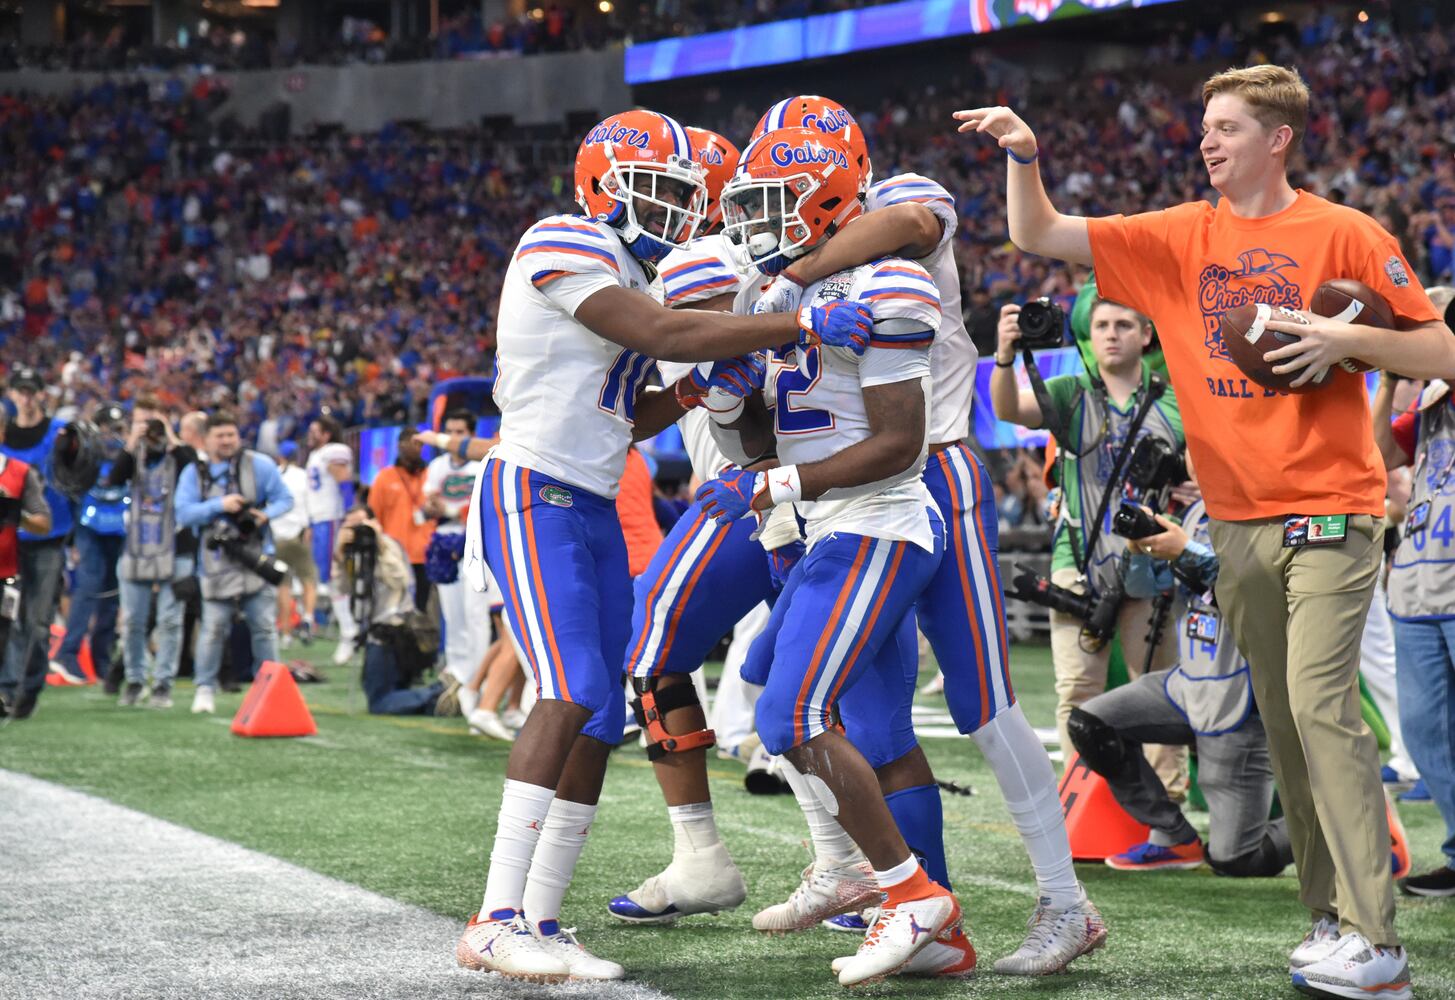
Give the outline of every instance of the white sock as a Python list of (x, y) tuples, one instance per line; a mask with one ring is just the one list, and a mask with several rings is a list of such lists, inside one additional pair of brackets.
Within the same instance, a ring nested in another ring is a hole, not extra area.
[(782, 774), (789, 784), (807, 822), (815, 852), (815, 863), (825, 867), (840, 867), (865, 860), (859, 848), (829, 812), (811, 786), (806, 776), (797, 770), (786, 757), (782, 759)]
[(917, 860), (912, 853), (907, 859), (885, 871), (874, 870), (874, 875), (880, 889), (886, 890), (907, 881), (921, 870)]
[(597, 811), (597, 806), (571, 802), (557, 798), (551, 802), (530, 867), (523, 897), (523, 905), (527, 919), (537, 925), (558, 919), (562, 902)]
[(713, 806), (710, 801), (668, 807), (669, 817), (672, 823), (674, 834), (674, 859), (708, 849), (721, 844), (720, 836), (715, 824)]
[(1081, 897), (1081, 889), (1074, 870), (1055, 774), (1047, 753), (1024, 716), (1019, 704), (1015, 704), (972, 735), (994, 774), (1032, 864), (1040, 894), (1051, 899), (1050, 905), (1059, 908), (1075, 904)]
[(523, 782), (506, 779), (480, 915), (483, 919), (500, 910), (522, 910), (527, 877), (535, 850), (554, 797), (554, 790)]

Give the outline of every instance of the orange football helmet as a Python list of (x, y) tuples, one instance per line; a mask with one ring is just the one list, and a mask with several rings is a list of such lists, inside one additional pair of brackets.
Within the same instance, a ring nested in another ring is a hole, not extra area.
[(707, 192), (706, 219), (701, 229), (704, 234), (713, 230), (722, 223), (722, 214), (719, 199), (724, 186), (736, 169), (741, 151), (723, 136), (710, 130), (689, 126), (685, 129), (692, 141), (693, 157), (704, 169)]
[(737, 170), (721, 194), (725, 233), (765, 275), (775, 275), (862, 213), (862, 176), (851, 150), (836, 134), (824, 134), (812, 128), (798, 127), (769, 131), (753, 141), (742, 153)]
[(825, 134), (837, 134), (848, 148), (863, 178), (863, 194), (872, 185), (873, 173), (867, 141), (861, 128), (848, 110), (835, 101), (818, 95), (799, 95), (775, 103), (760, 119), (752, 135), (753, 140), (769, 131), (794, 127), (811, 128)]
[(703, 168), (694, 161), (692, 143), (685, 129), (672, 118), (652, 111), (634, 110), (610, 116), (588, 132), (578, 150), (575, 169), (576, 199), (586, 215), (615, 229), (629, 250), (640, 259), (656, 261), (690, 241), (706, 217), (707, 193)]

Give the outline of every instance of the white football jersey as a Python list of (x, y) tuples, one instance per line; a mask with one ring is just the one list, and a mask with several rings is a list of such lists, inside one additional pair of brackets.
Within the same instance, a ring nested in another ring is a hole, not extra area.
[(656, 375), (656, 361), (603, 339), (575, 320), (574, 311), (595, 292), (614, 286), (647, 292), (649, 282), (644, 270), (609, 227), (577, 216), (553, 216), (536, 223), (522, 236), (505, 275), (497, 327), (497, 379), (493, 394), (501, 412), (500, 441), (491, 455), (607, 498), (615, 498), (631, 438), (637, 392)]
[[(685, 248), (672, 251), (663, 259), (654, 289), (660, 302), (672, 308), (684, 307), (728, 293), (736, 293), (746, 278), (726, 238), (719, 233), (695, 239)], [(713, 439), (708, 414), (699, 407), (687, 413), (678, 424), (694, 474), (700, 481), (705, 482), (734, 465), (722, 453)], [(694, 366), (688, 363), (658, 362), (663, 385), (669, 386), (690, 372)]]
[(977, 370), (978, 352), (966, 328), (961, 307), (960, 278), (953, 245), (958, 220), (953, 197), (941, 185), (919, 174), (903, 173), (872, 184), (867, 195), (867, 210), (914, 202), (925, 204), (944, 224), (941, 239), (935, 250), (917, 261), (933, 278), (940, 295), (941, 321), (931, 353), (934, 387), (931, 409), (929, 440), (935, 444), (962, 440), (970, 435), (971, 408)]
[(352, 452), (348, 445), (338, 442), (331, 442), (311, 451), (306, 461), (307, 483), (306, 504), (309, 521), (313, 524), (341, 520), (345, 513), (343, 497), (339, 482), (334, 479), (329, 467), (338, 464), (346, 464), (352, 471), (353, 461)]
[(476, 480), (484, 463), (477, 461), (460, 462), (455, 456), (441, 454), (433, 458), (427, 467), (423, 490), (425, 497), (438, 496), (443, 500), (446, 512), (451, 520), (441, 521), (436, 529), (437, 533), (458, 533), (464, 530), (464, 522), (460, 515), (468, 508), (474, 492)]
[[(865, 388), (919, 379), (925, 396), (927, 422), (932, 391), (930, 351), (940, 324), (938, 289), (925, 269), (911, 262), (889, 258), (838, 273), (807, 287), (802, 302), (818, 306), (834, 300), (861, 299), (871, 304), (876, 321), (869, 346), (862, 358), (843, 348), (797, 349), (795, 366), (777, 368), (768, 398), (773, 405), (779, 461), (786, 465), (821, 461), (871, 436), (863, 394)], [(835, 531), (910, 541), (932, 551), (933, 540), (927, 508), (934, 504), (921, 478), (928, 447), (927, 435), (914, 462), (900, 474), (876, 482), (829, 492), (817, 500), (796, 504), (805, 520), (809, 545)], [(750, 283), (739, 294), (734, 311), (748, 314), (761, 286)]]

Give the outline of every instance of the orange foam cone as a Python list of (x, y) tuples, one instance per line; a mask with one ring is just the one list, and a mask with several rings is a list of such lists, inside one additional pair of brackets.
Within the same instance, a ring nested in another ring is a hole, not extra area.
[(1117, 802), (1105, 780), (1082, 761), (1078, 755), (1073, 755), (1067, 766), (1060, 785), (1060, 794), (1073, 860), (1092, 862), (1101, 861), (1149, 838), (1150, 828), (1135, 821)]
[(318, 730), (301, 692), (286, 665), (272, 661), (265, 661), (252, 684), (238, 712), (232, 721), (231, 730), (234, 734), (247, 737), (293, 737), (314, 735)]
[(1392, 877), (1397, 880), (1408, 876), (1412, 869), (1412, 862), (1407, 835), (1394, 804), (1386, 790), (1385, 795), (1386, 808), (1391, 840), (1392, 862), (1391, 860)]
[[(88, 637), (83, 639), (77, 659), (85, 684), (90, 685), (97, 683), (98, 679), (95, 671)], [(47, 655), (50, 660), (55, 660), (58, 654), (66, 633), (63, 626), (53, 623), (50, 628), (50, 641)], [(47, 673), (46, 684), (50, 686), (71, 686), (56, 673)]]

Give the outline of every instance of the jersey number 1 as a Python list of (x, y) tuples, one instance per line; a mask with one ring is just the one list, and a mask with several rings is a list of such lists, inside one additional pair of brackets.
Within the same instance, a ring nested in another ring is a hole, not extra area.
[(624, 348), (617, 356), (606, 376), (599, 394), (598, 407), (608, 413), (615, 414), (620, 406), (625, 419), (630, 423), (635, 423), (635, 401), (642, 388), (657, 370), (655, 362), (647, 356)]

